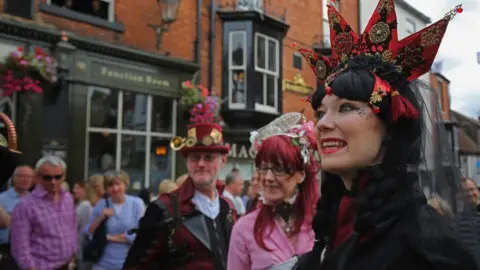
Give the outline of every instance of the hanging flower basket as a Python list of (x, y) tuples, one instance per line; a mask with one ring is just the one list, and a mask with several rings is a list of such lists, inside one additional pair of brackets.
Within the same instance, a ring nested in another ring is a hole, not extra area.
[(188, 114), (190, 124), (191, 123), (202, 123), (206, 122), (215, 123), (220, 123), (222, 120), (220, 114), (220, 108), (221, 100), (217, 97), (209, 94), (209, 89), (201, 85), (197, 85), (195, 82), (195, 75), (193, 80), (186, 81), (182, 83), (181, 98), (180, 96), (179, 104), (183, 110), (186, 115)]
[(18, 47), (17, 49), (9, 54), (4, 61), (4, 64), (0, 66), (0, 86), (3, 91), (3, 96), (9, 96), (16, 92), (31, 92), (39, 94), (43, 93), (47, 89), (51, 89), (53, 85), (57, 82), (57, 61), (39, 47), (36, 48), (34, 52), (26, 53), (23, 47)]

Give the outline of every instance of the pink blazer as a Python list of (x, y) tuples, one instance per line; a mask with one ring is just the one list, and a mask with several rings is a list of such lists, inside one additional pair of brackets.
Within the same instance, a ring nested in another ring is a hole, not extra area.
[(294, 248), (277, 222), (271, 233), (267, 228), (264, 238), (265, 245), (273, 251), (264, 250), (255, 242), (253, 229), (256, 219), (259, 213), (259, 208), (241, 218), (234, 225), (230, 241), (227, 266), (227, 270), (261, 270), (286, 261), (297, 255), (301, 255), (309, 251), (313, 248), (314, 238), (314, 234), (310, 224), (304, 223), (298, 236), (296, 247)]

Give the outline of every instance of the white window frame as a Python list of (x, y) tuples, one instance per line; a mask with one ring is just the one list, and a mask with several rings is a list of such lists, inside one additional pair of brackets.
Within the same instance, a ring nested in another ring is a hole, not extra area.
[[(112, 22), (116, 21), (115, 20), (115, 0), (100, 0), (101, 2), (105, 2), (109, 4), (108, 14), (108, 18), (107, 21)], [(50, 5), (52, 5), (51, 0), (47, 0), (47, 4)], [(73, 10), (71, 11), (78, 12), (74, 10)]]
[[(406, 28), (405, 30), (408, 36), (409, 35), (416, 33), (416, 27), (417, 29), (415, 22), (412, 20), (407, 18), (406, 21)], [(409, 28), (410, 26), (413, 27), (413, 31), (410, 31)]]
[[(88, 179), (89, 151), (89, 133), (103, 133), (105, 132), (117, 135), (116, 147), (115, 166), (116, 170), (120, 170), (121, 168), (122, 135), (128, 135), (145, 136), (145, 172), (144, 187), (146, 188), (150, 187), (150, 150), (152, 138), (169, 139), (173, 138), (177, 128), (176, 122), (177, 114), (177, 103), (176, 99), (172, 99), (172, 129), (171, 133), (151, 132), (151, 125), (153, 102), (153, 95), (147, 93), (147, 109), (146, 130), (142, 131), (122, 129), (123, 109), (123, 96), (124, 92), (132, 92), (130, 91), (116, 90), (90, 86), (88, 90), (87, 104), (86, 123), (85, 157), (84, 179)], [(90, 127), (91, 96), (95, 91), (104, 92), (109, 92), (113, 91), (117, 93), (118, 97), (117, 104), (117, 128), (104, 128)], [(171, 156), (172, 160), (171, 167), (171, 179), (175, 179), (176, 155), (175, 151), (171, 151)]]
[[(278, 86), (279, 88), (278, 82), (280, 74), (279, 68), (280, 62), (280, 44), (278, 40), (264, 34), (259, 33), (255, 33), (254, 49), (255, 61), (255, 71), (261, 73), (263, 78), (263, 90), (265, 90), (267, 86), (267, 75), (275, 76), (274, 85), (275, 90), (274, 107), (270, 106), (256, 102), (255, 103), (255, 110), (261, 111), (274, 114), (278, 113), (278, 99), (279, 101)], [(276, 72), (268, 71), (268, 64), (269, 56), (268, 45), (269, 41), (274, 41), (276, 49), (275, 55), (277, 56), (276, 67)], [(258, 65), (257, 53), (258, 45), (258, 41), (259, 36), (260, 37), (265, 39), (265, 60), (266, 68), (260, 68)], [(267, 91), (263, 91), (263, 101), (266, 102), (267, 98)]]
[[(246, 109), (246, 102), (248, 93), (247, 76), (247, 35), (246, 31), (242, 30), (243, 31), (233, 31), (229, 32), (228, 59), (228, 102), (229, 108), (234, 109)], [(244, 103), (232, 103), (233, 97), (233, 86), (232, 79), (233, 71), (238, 70), (244, 70), (244, 80), (245, 92)], [(243, 46), (244, 50), (243, 55), (243, 65), (239, 66), (233, 66), (233, 61), (232, 57), (233, 47), (232, 40), (234, 34), (242, 34), (243, 38)]]

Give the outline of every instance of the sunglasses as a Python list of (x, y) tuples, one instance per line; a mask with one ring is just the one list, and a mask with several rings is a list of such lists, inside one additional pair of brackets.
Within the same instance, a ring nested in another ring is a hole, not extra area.
[(41, 175), (42, 179), (45, 181), (51, 181), (55, 179), (56, 180), (60, 180), (63, 176), (65, 174), (62, 174), (58, 175)]

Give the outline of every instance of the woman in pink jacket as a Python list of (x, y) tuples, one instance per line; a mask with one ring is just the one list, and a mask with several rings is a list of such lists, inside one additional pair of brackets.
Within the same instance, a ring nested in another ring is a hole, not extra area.
[(291, 269), (298, 257), (313, 248), (314, 236), (311, 226), (311, 220), (314, 214), (314, 205), (318, 198), (318, 191), (316, 176), (316, 163), (311, 152), (317, 147), (312, 134), (313, 123), (309, 122), (305, 123), (305, 117), (299, 113), (289, 113), (277, 119), (257, 132), (252, 133), (251, 141), (257, 147), (256, 165), (262, 188), (262, 205), (255, 210), (238, 220), (233, 229), (230, 243), (227, 270)]

